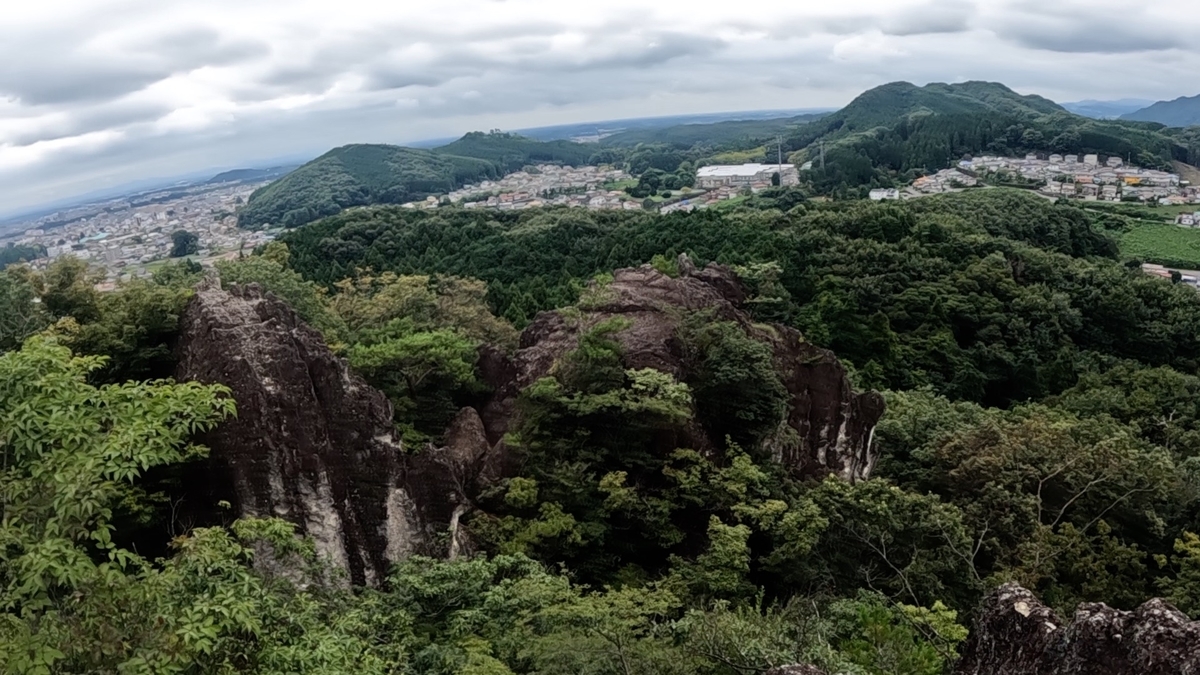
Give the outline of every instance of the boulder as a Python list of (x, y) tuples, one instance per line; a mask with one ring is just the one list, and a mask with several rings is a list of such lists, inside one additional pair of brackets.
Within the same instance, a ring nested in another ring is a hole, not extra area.
[(1161, 599), (1151, 600), (1133, 611), (1120, 611), (1097, 602), (1079, 605), (1072, 622), (1066, 623), (1027, 590), (1016, 584), (1005, 584), (988, 597), (956, 670), (957, 675), (1200, 675), (1200, 621), (1189, 621), (1188, 617)]

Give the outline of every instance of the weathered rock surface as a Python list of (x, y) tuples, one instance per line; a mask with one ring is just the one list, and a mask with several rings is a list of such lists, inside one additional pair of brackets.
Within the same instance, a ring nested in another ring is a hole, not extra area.
[(229, 487), (238, 515), (285, 518), (314, 540), (319, 552), (347, 571), (355, 584), (373, 584), (382, 579), (390, 561), (415, 553), (447, 553), (430, 547), (437, 533), (451, 526), (463, 503), (461, 478), (486, 448), (481, 423), (473, 410), (456, 418), (448, 448), (415, 456), (404, 455), (392, 424), (392, 405), (382, 393), (370, 387), (329, 350), (320, 334), (305, 324), (285, 303), (252, 285), (199, 289), (183, 315), (177, 378), (228, 385), (237, 403), (237, 415), (200, 440), (210, 447), (215, 482)]
[(790, 665), (779, 666), (766, 671), (765, 675), (826, 675), (825, 671), (811, 665), (803, 664), (794, 664)]
[[(655, 368), (682, 378), (686, 367), (677, 335), (683, 310), (710, 310), (715, 318), (736, 322), (749, 334), (771, 345), (776, 365), (792, 398), (786, 425), (795, 431), (768, 445), (775, 458), (801, 477), (833, 473), (852, 480), (868, 477), (875, 460), (870, 436), (884, 408), (880, 395), (853, 393), (842, 367), (830, 352), (806, 343), (794, 329), (753, 325), (741, 308), (745, 292), (733, 273), (717, 265), (696, 271), (685, 258), (685, 275), (674, 279), (647, 267), (617, 271), (613, 283), (592, 293), (584, 311), (543, 313), (523, 332), (520, 349), (511, 357), (487, 346), (481, 349), (477, 369), (496, 392), (483, 407), (462, 409), (445, 432), (445, 446), (405, 454), (392, 424), (393, 409), (386, 397), (349, 371), (347, 364), (328, 349), (320, 333), (305, 324), (285, 303), (254, 285), (200, 288), (182, 316), (178, 379), (228, 385), (238, 405), (238, 415), (199, 440), (211, 448), (211, 498), (233, 501), (237, 515), (285, 518), (314, 540), (320, 553), (348, 571), (354, 584), (378, 584), (391, 562), (416, 553), (451, 557), (470, 551), (471, 544), (458, 525), (482, 487), (514, 472), (502, 438), (513, 422), (519, 391), (548, 373), (557, 359), (575, 347), (583, 330), (615, 316), (630, 320), (630, 327), (616, 335), (624, 347), (628, 368)], [(718, 445), (695, 423), (671, 446), (710, 450)]]
[[(802, 478), (833, 473), (851, 481), (868, 477), (877, 459), (872, 443), (872, 433), (885, 408), (882, 397), (874, 392), (855, 394), (843, 368), (832, 353), (804, 341), (799, 332), (783, 326), (755, 326), (742, 307), (747, 295), (733, 271), (715, 264), (697, 271), (687, 258), (681, 258), (681, 276), (675, 279), (648, 266), (617, 270), (608, 286), (591, 288), (580, 312), (542, 312), (521, 335), (520, 348), (510, 360), (498, 354), (484, 354), (480, 371), (496, 393), (481, 411), (490, 441), (499, 443), (512, 424), (519, 392), (548, 373), (556, 360), (577, 346), (580, 335), (598, 323), (617, 317), (630, 321), (630, 327), (614, 335), (624, 348), (626, 368), (654, 368), (682, 379), (686, 376), (683, 350), (676, 334), (685, 312), (709, 311), (714, 319), (738, 323), (748, 334), (771, 345), (776, 368), (792, 398), (787, 424), (794, 432), (792, 442), (770, 443), (774, 458)], [(716, 446), (721, 439), (708, 439), (699, 428), (681, 441), (702, 452)]]
[(1007, 583), (988, 597), (956, 671), (961, 675), (1200, 675), (1200, 621), (1193, 621), (1161, 599), (1151, 600), (1132, 612), (1116, 610), (1098, 602), (1079, 605), (1072, 621), (1068, 625), (1025, 588)]

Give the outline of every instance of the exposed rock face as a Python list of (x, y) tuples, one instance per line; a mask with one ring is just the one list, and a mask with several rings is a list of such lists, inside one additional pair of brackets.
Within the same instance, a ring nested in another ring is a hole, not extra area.
[(471, 411), (456, 418), (449, 448), (413, 457), (404, 456), (392, 423), (392, 405), (382, 393), (370, 387), (329, 350), (320, 334), (302, 322), (286, 304), (254, 286), (200, 289), (183, 315), (178, 379), (228, 385), (238, 405), (237, 415), (200, 440), (211, 448), (211, 462), (219, 483), (231, 485), (238, 515), (285, 518), (314, 540), (319, 552), (347, 571), (355, 584), (373, 584), (382, 579), (389, 562), (414, 553), (445, 553), (429, 548), (436, 532), (450, 525), (463, 501), (459, 478), (487, 447), (478, 416)]
[[(843, 369), (831, 353), (804, 342), (794, 329), (754, 326), (741, 308), (745, 292), (731, 271), (714, 265), (698, 271), (684, 258), (685, 275), (673, 279), (648, 267), (618, 271), (612, 284), (594, 290), (584, 311), (542, 313), (521, 337), (521, 349), (512, 357), (486, 346), (481, 349), (477, 369), (496, 392), (481, 409), (463, 408), (446, 431), (444, 447), (405, 454), (392, 424), (393, 409), (386, 397), (354, 374), (286, 304), (255, 285), (200, 288), (182, 318), (178, 379), (228, 385), (238, 405), (238, 415), (200, 440), (210, 447), (214, 486), (212, 498), (234, 501), (238, 515), (285, 518), (314, 540), (320, 553), (348, 571), (354, 584), (377, 584), (391, 562), (416, 553), (451, 557), (468, 552), (472, 546), (458, 526), (481, 488), (515, 471), (501, 438), (513, 422), (519, 392), (549, 371), (557, 359), (576, 347), (582, 331), (615, 316), (630, 320), (630, 327), (616, 335), (624, 347), (627, 368), (655, 368), (683, 378), (686, 370), (677, 328), (685, 310), (710, 310), (716, 319), (731, 321), (772, 347), (775, 363), (791, 396), (789, 416), (780, 423), (792, 430), (767, 445), (773, 456), (799, 476), (839, 475), (847, 479), (867, 478), (875, 461), (870, 435), (884, 408), (878, 393), (854, 394)], [(705, 451), (718, 447), (699, 424), (692, 424), (675, 446)]]
[(1098, 602), (1079, 605), (1072, 622), (1067, 625), (1029, 591), (1015, 584), (1006, 584), (989, 596), (956, 671), (960, 675), (1200, 675), (1200, 621), (1192, 621), (1162, 599), (1151, 600), (1132, 612), (1116, 610)]
[[(601, 322), (618, 316), (629, 321), (631, 326), (613, 336), (622, 344), (628, 369), (654, 368), (682, 379), (686, 376), (683, 350), (677, 336), (682, 310), (711, 312), (715, 320), (734, 321), (752, 336), (771, 345), (776, 368), (792, 398), (787, 423), (799, 441), (768, 443), (775, 458), (799, 476), (816, 476), (833, 473), (851, 481), (868, 477), (877, 459), (872, 444), (873, 429), (884, 411), (883, 397), (874, 392), (860, 394), (853, 392), (844, 369), (831, 352), (805, 342), (798, 331), (780, 326), (755, 326), (742, 308), (746, 292), (731, 270), (714, 264), (697, 271), (687, 258), (680, 258), (681, 277), (674, 279), (647, 266), (618, 270), (608, 286), (591, 288), (580, 313), (549, 312), (540, 314), (522, 334), (519, 350), (510, 361), (497, 354), (486, 354), (480, 363), (485, 380), (495, 388), (496, 394), (482, 411), (489, 439), (498, 443), (512, 423), (519, 392), (548, 373), (557, 359), (576, 347), (581, 334)], [(696, 450), (712, 449), (721, 439), (708, 439), (698, 428), (685, 439)]]
[(826, 675), (825, 671), (811, 665), (801, 664), (788, 665), (776, 667), (766, 671), (765, 675)]

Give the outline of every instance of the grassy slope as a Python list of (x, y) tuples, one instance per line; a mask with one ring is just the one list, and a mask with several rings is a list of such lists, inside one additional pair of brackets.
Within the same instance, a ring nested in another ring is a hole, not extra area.
[(1189, 269), (1200, 269), (1200, 229), (1186, 228), (1174, 225), (1142, 222), (1123, 235), (1121, 241), (1121, 250), (1124, 257)]

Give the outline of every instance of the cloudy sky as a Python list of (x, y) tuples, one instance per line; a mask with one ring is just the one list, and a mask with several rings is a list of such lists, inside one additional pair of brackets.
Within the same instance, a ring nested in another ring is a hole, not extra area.
[(476, 129), (515, 128), (626, 117), (737, 110), (839, 106), (866, 88), (900, 79), (917, 83), (987, 79), (1062, 101), (1090, 98), (1169, 98), (1200, 93), (1200, 17), (1191, 0), (1144, 0), (1136, 5), (1116, 0), (900, 0), (719, 2), (712, 0), (189, 0), (38, 0), (5, 3), (0, 24), (0, 213), (146, 178), (174, 176), (212, 167), (238, 167), (277, 157), (313, 154), (347, 142), (398, 142), (449, 136)]

